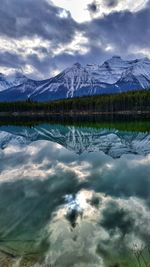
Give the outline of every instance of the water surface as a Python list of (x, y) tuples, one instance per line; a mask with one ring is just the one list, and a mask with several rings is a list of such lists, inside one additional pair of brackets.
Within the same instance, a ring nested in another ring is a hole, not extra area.
[(150, 262), (149, 246), (150, 238), (150, 135), (149, 122), (136, 121), (123, 123), (118, 121), (114, 123), (84, 123), (79, 124), (75, 123), (42, 123), (28, 126), (4, 125), (0, 127), (0, 261), (0, 266), (20, 267), (24, 266), (41, 267), (106, 267), (129, 266), (149, 266)]

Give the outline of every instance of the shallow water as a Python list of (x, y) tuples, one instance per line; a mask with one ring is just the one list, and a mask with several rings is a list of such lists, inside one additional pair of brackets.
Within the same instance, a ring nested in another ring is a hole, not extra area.
[(66, 126), (59, 124), (40, 124), (32, 127), (22, 126), (0, 126), (0, 250), (0, 266), (23, 267), (21, 266), (48, 267), (52, 266), (61, 267), (106, 267), (129, 266), (149, 266), (150, 262), (149, 244), (150, 240), (150, 131), (137, 128), (137, 121), (135, 129), (133, 123), (129, 130), (118, 129), (118, 124), (114, 127), (94, 127), (94, 122), (92, 127), (76, 126)]

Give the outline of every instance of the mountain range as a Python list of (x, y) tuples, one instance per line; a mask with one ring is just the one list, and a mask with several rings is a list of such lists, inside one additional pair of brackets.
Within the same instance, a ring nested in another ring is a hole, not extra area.
[(31, 99), (37, 101), (44, 101), (68, 98), (74, 97), (78, 97), (88, 95), (105, 94), (123, 92), (133, 90), (150, 89), (150, 61), (148, 58), (144, 58), (133, 60), (124, 60), (118, 56), (113, 56), (112, 58), (106, 61), (102, 65), (94, 64), (87, 64), (85, 67), (78, 63), (76, 63), (71, 67), (66, 69), (56, 76), (45, 80), (40, 81), (36, 81), (27, 77), (20, 72), (16, 73), (13, 79), (9, 80), (7, 76), (1, 73), (0, 76), (0, 101), (17, 101)]

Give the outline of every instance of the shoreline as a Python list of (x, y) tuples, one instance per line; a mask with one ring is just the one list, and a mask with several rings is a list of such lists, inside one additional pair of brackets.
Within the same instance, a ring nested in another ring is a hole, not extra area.
[(141, 110), (135, 111), (128, 110), (126, 111), (120, 111), (108, 112), (104, 112), (88, 111), (81, 111), (75, 112), (71, 111), (65, 112), (31, 112), (0, 112), (0, 117), (5, 116), (11, 116), (15, 117), (22, 116), (58, 116), (56, 115), (63, 116), (67, 116), (65, 115), (74, 116), (85, 116), (102, 115), (150, 115), (150, 111), (139, 111)]

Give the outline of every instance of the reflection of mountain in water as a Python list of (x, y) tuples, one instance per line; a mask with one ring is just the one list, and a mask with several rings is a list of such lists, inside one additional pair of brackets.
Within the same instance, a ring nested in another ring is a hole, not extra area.
[(86, 128), (82, 128), (71, 126), (63, 126), (57, 125), (43, 124), (31, 128), (25, 127), (16, 127), (12, 126), (8, 127), (1, 127), (0, 138), (0, 144), (1, 148), (5, 148), (9, 144), (26, 144), (38, 140), (48, 140), (59, 144), (63, 146), (69, 150), (71, 150), (78, 154), (85, 152), (95, 152), (102, 151), (106, 154), (112, 156), (110, 157), (116, 158), (128, 153), (145, 155), (150, 152), (150, 133), (134, 132), (125, 132), (114, 129), (106, 129)]

